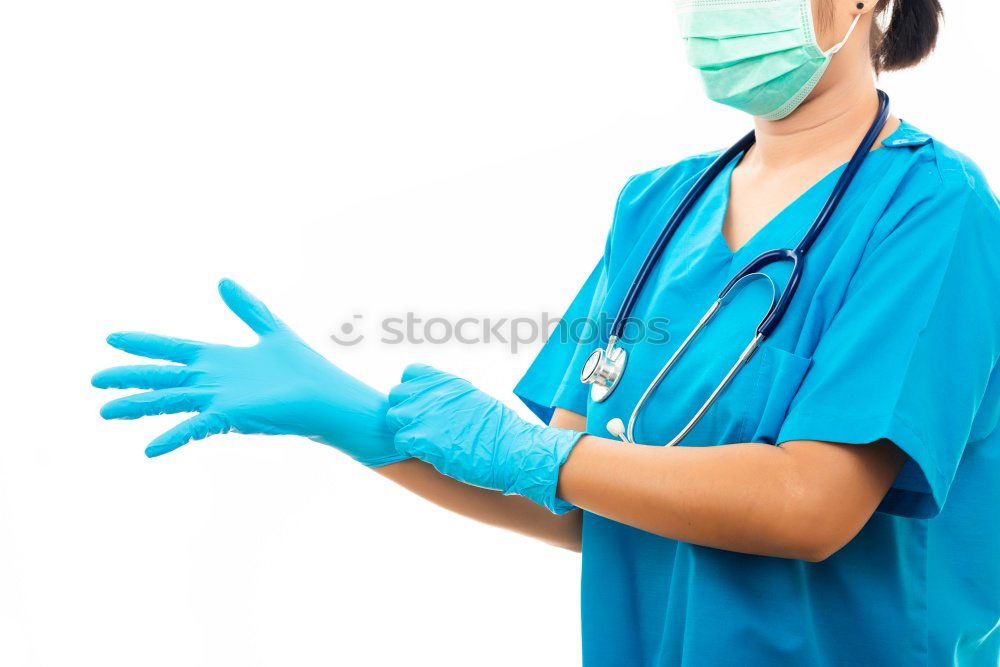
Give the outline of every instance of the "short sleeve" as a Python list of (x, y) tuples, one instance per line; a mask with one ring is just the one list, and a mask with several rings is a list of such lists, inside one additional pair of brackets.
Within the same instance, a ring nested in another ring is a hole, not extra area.
[(607, 288), (607, 273), (603, 257), (589, 276), (528, 370), (515, 387), (514, 392), (544, 423), (548, 424), (557, 406), (584, 415), (587, 408), (588, 387), (580, 381), (580, 370), (587, 356), (595, 345), (599, 344), (601, 333), (597, 327)]
[(995, 198), (962, 184), (943, 184), (938, 192), (910, 208), (893, 227), (871, 243), (852, 278), (840, 308), (816, 347), (809, 370), (790, 406), (776, 442), (805, 439), (863, 445), (888, 438), (909, 457), (878, 510), (903, 516), (925, 518), (936, 515), (944, 504), (967, 443), (976, 437), (974, 427), (1000, 352), (1000, 223)]

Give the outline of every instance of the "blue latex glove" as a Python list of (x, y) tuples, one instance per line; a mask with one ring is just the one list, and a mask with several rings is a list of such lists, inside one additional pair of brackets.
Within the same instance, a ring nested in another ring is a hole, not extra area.
[(390, 391), (387, 423), (395, 432), (395, 444), (400, 453), (420, 459), (431, 464), (441, 473), (472, 485), (524, 496), (560, 515), (575, 507), (556, 496), (559, 469), (583, 433), (528, 423), (512, 410), (460, 378), (425, 365), (411, 365), (404, 372), (401, 383)]
[(156, 437), (144, 451), (150, 458), (170, 452), (192, 440), (230, 431), (248, 434), (287, 434), (303, 436), (340, 449), (363, 464), (374, 468), (407, 458), (397, 452), (385, 423), (387, 397), (337, 368), (300, 339), (261, 302), (228, 278), (219, 283), (219, 293), (232, 311), (261, 337), (252, 347), (234, 347), (132, 332), (114, 333), (107, 338), (110, 345), (136, 355), (175, 362), (183, 365), (142, 365), (117, 367), (98, 372), (91, 381), (97, 388), (131, 388), (152, 390), (111, 401), (102, 407), (101, 414), (105, 419), (132, 419), (150, 415), (195, 412), (200, 413)]

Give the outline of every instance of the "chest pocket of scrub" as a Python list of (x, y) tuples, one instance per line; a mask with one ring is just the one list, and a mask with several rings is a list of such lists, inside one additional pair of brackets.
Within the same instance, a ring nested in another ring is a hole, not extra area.
[[(735, 439), (725, 442), (754, 442), (774, 444), (789, 408), (811, 364), (811, 359), (788, 351), (776, 345), (774, 339), (767, 339), (756, 351), (720, 399), (726, 401), (731, 420), (735, 418)], [(780, 284), (787, 288), (787, 265), (770, 266), (766, 273), (751, 274), (745, 282), (741, 292), (735, 293), (735, 300), (730, 307), (737, 311), (734, 315), (739, 330), (730, 328), (730, 335), (746, 344), (767, 312), (767, 304), (774, 305), (781, 294)], [(766, 276), (767, 280), (751, 281), (754, 275)], [(761, 297), (769, 292), (767, 298)]]
[(764, 343), (757, 351), (745, 371), (753, 384), (748, 391), (743, 423), (740, 429), (741, 441), (774, 444), (789, 408), (811, 363), (810, 359)]
[[(811, 359), (784, 350), (772, 340), (767, 340), (755, 351), (684, 441), (686, 445), (709, 445), (723, 443), (749, 442), (774, 443), (790, 406), (811, 364)], [(773, 300), (773, 291), (764, 280), (749, 284), (707, 324), (691, 347), (691, 358), (679, 363), (675, 383), (669, 391), (676, 396), (683, 396), (689, 417), (708, 398), (754, 335), (757, 327)]]
[[(765, 343), (756, 351), (681, 444), (687, 446), (703, 446), (727, 443), (752, 442), (774, 444), (789, 408), (810, 365), (811, 360)], [(689, 408), (683, 416), (690, 417), (696, 406), (701, 404), (725, 373), (721, 360), (695, 380), (686, 401)], [(679, 422), (675, 422), (665, 430), (674, 429), (667, 439), (677, 432)], [(725, 359), (725, 364), (731, 364), (735, 357), (735, 353)]]
[[(767, 339), (755, 352), (705, 415), (716, 412), (715, 432), (726, 433), (721, 442), (756, 442), (774, 444), (789, 408), (811, 363), (811, 359), (786, 351)], [(725, 350), (722, 368), (727, 369), (738, 357), (739, 351), (750, 342), (758, 326), (780, 294), (779, 286), (788, 281), (786, 265), (777, 265), (764, 272), (750, 275), (734, 288), (716, 321), (709, 322), (708, 327), (717, 326), (715, 331), (706, 330), (706, 338), (714, 338), (712, 343), (718, 350)], [(753, 280), (753, 276), (761, 276), (767, 280)], [(720, 380), (726, 373), (717, 371)]]
[[(790, 406), (811, 364), (811, 360), (784, 350), (765, 342), (751, 357), (681, 443), (685, 446), (708, 446), (726, 443), (751, 442), (774, 444)], [(696, 348), (692, 346), (692, 356), (680, 360), (653, 393), (637, 418), (635, 430), (636, 441), (645, 444), (665, 443), (674, 437), (691, 418), (716, 387), (747, 341), (746, 326), (736, 330), (715, 330)], [(650, 346), (633, 347), (631, 376), (626, 374), (620, 387), (606, 403), (590, 403), (588, 410), (588, 425), (592, 432), (603, 435), (604, 424), (612, 417), (627, 419), (641, 392), (671, 351), (659, 351)]]

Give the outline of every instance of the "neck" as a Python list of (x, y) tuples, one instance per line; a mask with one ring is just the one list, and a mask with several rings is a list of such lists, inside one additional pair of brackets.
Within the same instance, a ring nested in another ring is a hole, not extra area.
[[(802, 105), (786, 118), (774, 121), (755, 119), (756, 143), (746, 159), (757, 168), (773, 169), (815, 160), (841, 160), (842, 156), (852, 154), (874, 118), (878, 107), (877, 92), (869, 72), (861, 72), (859, 77), (838, 77), (813, 92)], [(889, 118), (882, 136), (888, 136), (899, 124), (894, 118)]]

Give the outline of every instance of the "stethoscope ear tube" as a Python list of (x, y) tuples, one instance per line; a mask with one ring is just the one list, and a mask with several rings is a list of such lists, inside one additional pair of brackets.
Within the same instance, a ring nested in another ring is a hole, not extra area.
[(890, 111), (888, 94), (881, 90), (877, 91), (879, 104), (875, 119), (863, 138), (838, 180), (832, 192), (810, 227), (805, 233), (795, 249), (798, 255), (804, 256), (812, 246), (839, 205), (862, 164), (867, 157), (884, 128)]
[(799, 253), (795, 250), (786, 248), (770, 250), (760, 254), (752, 260), (731, 279), (719, 294), (719, 299), (727, 299), (733, 293), (733, 289), (746, 278), (752, 275), (767, 275), (760, 272), (766, 267), (779, 262), (788, 261), (792, 262), (792, 269), (783, 289), (779, 291), (773, 280), (771, 281), (774, 294), (771, 305), (756, 329), (756, 333), (766, 338), (780, 321), (797, 287), (803, 266)]

